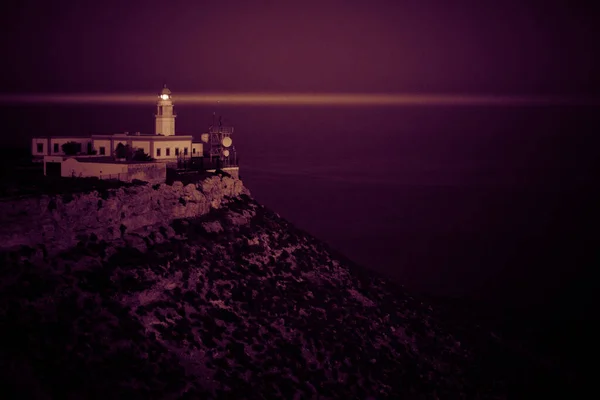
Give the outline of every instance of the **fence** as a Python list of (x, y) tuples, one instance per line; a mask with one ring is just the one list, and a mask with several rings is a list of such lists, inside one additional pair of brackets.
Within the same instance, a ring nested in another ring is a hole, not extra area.
[(222, 159), (215, 157), (212, 158), (208, 157), (203, 157), (184, 159), (177, 159), (177, 169), (200, 171), (208, 170), (213, 169), (220, 169), (230, 167), (235, 167), (239, 166), (239, 158), (235, 156), (228, 158), (222, 160)]
[(102, 175), (98, 176), (99, 179), (104, 180), (120, 180), (127, 181), (129, 177), (129, 174), (127, 173), (117, 173), (119, 174), (114, 174)]
[(234, 129), (230, 126), (211, 126), (209, 129), (209, 133), (214, 134), (222, 133), (229, 134), (233, 134)]

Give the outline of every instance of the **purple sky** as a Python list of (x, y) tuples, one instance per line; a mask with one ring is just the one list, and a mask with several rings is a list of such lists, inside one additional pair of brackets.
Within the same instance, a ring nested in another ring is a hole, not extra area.
[(0, 92), (92, 91), (121, 92), (155, 91), (164, 80), (178, 92), (224, 91), (243, 92), (415, 92), (539, 94), (555, 93), (576, 94), (595, 94), (600, 88), (596, 47), (598, 39), (594, 15), (584, 2), (478, 1), (353, 1), (257, 1), (235, 0), (191, 1), (65, 1), (55, 2), (24, 0), (15, 2), (0, 14), (2, 69)]

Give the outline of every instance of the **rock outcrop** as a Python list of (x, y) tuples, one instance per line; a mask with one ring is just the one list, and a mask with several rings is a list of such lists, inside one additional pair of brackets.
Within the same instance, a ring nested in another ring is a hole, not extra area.
[(212, 176), (196, 184), (183, 185), (180, 181), (169, 184), (135, 186), (111, 190), (104, 193), (95, 192), (70, 195), (42, 196), (0, 202), (0, 250), (7, 250), (21, 246), (37, 247), (48, 253), (56, 253), (77, 245), (83, 237), (93, 235), (100, 240), (112, 240), (120, 238), (124, 233), (138, 232), (142, 233), (154, 225), (167, 225), (174, 219), (197, 217), (208, 213), (211, 208), (218, 209), (225, 198), (230, 198), (249, 193), (240, 180), (226, 176)]
[[(324, 244), (296, 228), (244, 195), (224, 201), (223, 206), (197, 218), (175, 220), (165, 227), (155, 227), (143, 239), (127, 233), (113, 241), (90, 239), (57, 255), (38, 259), (25, 248), (1, 256), (5, 261), (0, 271), (0, 326), (6, 337), (0, 344), (0, 384), (23, 398), (223, 399), (486, 398), (502, 393), (502, 387), (491, 387), (490, 382), (473, 376), (470, 365), (479, 365), (471, 354), (474, 349), (442, 326), (430, 307), (379, 277), (363, 273), (344, 260), (335, 256)], [(177, 184), (167, 197), (184, 192)]]
[[(9, 251), (0, 250), (0, 373), (0, 386), (15, 398), (65, 399), (457, 399), (550, 398), (561, 390), (558, 378), (515, 351), (494, 333), (468, 323), (458, 323), (425, 300), (358, 266), (246, 195), (240, 181), (212, 178), (198, 185), (148, 186), (114, 191), (106, 200), (101, 194), (81, 195), (66, 202), (57, 198), (31, 199), (3, 209), (4, 226), (1, 246), (25, 245)], [(27, 245), (26, 241), (67, 248), (55, 255)], [(35, 230), (36, 218), (52, 228)]]

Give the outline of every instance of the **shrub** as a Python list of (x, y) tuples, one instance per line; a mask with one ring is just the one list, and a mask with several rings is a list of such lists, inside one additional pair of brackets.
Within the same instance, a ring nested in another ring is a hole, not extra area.
[(64, 194), (62, 198), (63, 202), (64, 203), (66, 204), (70, 202), (75, 199), (71, 193), (66, 193), (68, 194)]
[(53, 199), (51, 199), (47, 207), (49, 212), (50, 211), (55, 210), (57, 208), (56, 201)]
[(81, 144), (73, 141), (70, 141), (65, 143), (61, 146), (62, 150), (65, 155), (75, 155), (79, 153), (81, 149)]
[(115, 157), (119, 159), (131, 159), (132, 155), (132, 151), (130, 146), (128, 145), (123, 145), (123, 143), (119, 143), (116, 147), (114, 153)]
[(135, 151), (132, 156), (132, 160), (137, 161), (154, 161), (154, 160), (151, 156), (144, 152), (144, 150), (140, 148)]

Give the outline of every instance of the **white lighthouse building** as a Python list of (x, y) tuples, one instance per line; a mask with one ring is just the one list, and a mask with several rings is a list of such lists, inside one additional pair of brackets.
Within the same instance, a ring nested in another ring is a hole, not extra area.
[[(44, 171), (46, 175), (73, 176), (94, 176), (102, 178), (107, 177), (112, 178), (116, 171), (121, 174), (128, 169), (127, 164), (133, 164), (137, 161), (125, 161), (117, 159), (116, 150), (120, 144), (127, 146), (134, 152), (141, 150), (153, 160), (144, 164), (159, 163), (163, 165), (156, 168), (166, 169), (167, 166), (176, 166), (179, 162), (198, 158), (202, 158), (204, 154), (204, 143), (208, 143), (208, 134), (198, 135), (198, 140), (194, 140), (193, 135), (177, 134), (175, 130), (175, 116), (172, 94), (165, 84), (158, 95), (155, 118), (155, 132), (147, 134), (138, 132), (132, 133), (94, 134), (83, 137), (58, 136), (46, 137), (37, 137), (32, 139), (32, 153), (34, 160), (43, 161), (45, 166)], [(70, 142), (71, 154), (65, 154), (62, 146)]]
[(37, 137), (32, 139), (32, 156), (40, 161), (46, 156), (66, 156), (61, 146), (69, 141), (77, 144), (76, 155), (77, 157), (90, 156), (114, 158), (116, 149), (119, 144), (128, 145), (134, 151), (141, 149), (146, 154), (158, 161), (176, 162), (194, 157), (203, 157), (203, 144), (201, 140), (194, 140), (192, 135), (176, 134), (175, 127), (175, 117), (173, 101), (171, 92), (165, 85), (158, 95), (157, 106), (155, 117), (155, 132), (151, 134), (137, 132), (133, 133), (128, 132), (108, 134), (94, 134), (82, 137), (59, 136), (45, 137)]
[(175, 135), (175, 116), (173, 109), (173, 104), (171, 96), (171, 92), (165, 85), (160, 94), (157, 106), (157, 112), (155, 116), (155, 134), (158, 135), (171, 136)]

